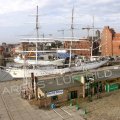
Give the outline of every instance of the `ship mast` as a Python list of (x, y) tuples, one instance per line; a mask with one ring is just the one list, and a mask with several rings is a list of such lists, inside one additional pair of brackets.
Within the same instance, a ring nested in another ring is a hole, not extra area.
[(72, 39), (70, 43), (70, 54), (69, 63), (69, 67), (71, 67), (71, 59), (72, 49), (71, 51), (72, 47), (72, 43), (74, 36), (74, 7), (73, 5), (72, 13), (72, 17), (71, 20), (72, 18), (71, 25), (71, 31)]
[[(39, 37), (39, 25), (38, 12), (38, 5), (37, 7), (36, 20), (36, 33), (38, 39)], [(38, 56), (38, 52), (37, 54), (38, 48), (38, 43), (36, 41), (36, 63), (37, 65)]]
[(39, 38), (39, 25), (38, 12), (38, 7), (37, 5), (37, 9), (36, 20), (36, 28), (37, 38)]
[(91, 54), (90, 59), (92, 62), (93, 54), (93, 47), (94, 35), (94, 28), (95, 30), (94, 25), (94, 17), (93, 15), (93, 20), (92, 29), (93, 27), (92, 35), (91, 48), (91, 53), (90, 56)]

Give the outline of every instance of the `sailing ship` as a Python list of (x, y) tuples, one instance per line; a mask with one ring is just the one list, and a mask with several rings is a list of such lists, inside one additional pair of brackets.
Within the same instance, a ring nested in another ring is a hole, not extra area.
[(53, 75), (62, 74), (60, 75), (67, 73), (75, 72), (80, 71), (84, 71), (92, 69), (98, 68), (102, 66), (108, 62), (108, 60), (104, 60), (102, 61), (103, 60), (89, 63), (83, 63), (82, 65), (75, 67), (77, 66), (71, 67), (70, 67), (58, 69), (48, 67), (47, 69), (43, 70), (42, 70), (39, 68), (34, 69), (26, 68), (20, 68), (22, 69), (18, 68), (14, 68), (16, 67), (12, 68), (6, 69), (6, 74), (8, 74), (8, 75), (13, 77), (14, 79), (18, 78), (22, 78), (26, 77), (27, 78), (31, 77), (31, 73), (34, 73), (35, 76), (44, 76)]
[[(69, 58), (69, 66), (65, 68), (57, 68), (49, 66), (50, 65), (60, 65), (61, 62), (62, 64), (64, 60), (63, 59), (51, 60), (53, 61), (47, 60), (38, 60), (38, 53), (45, 53), (43, 54), (53, 53), (53, 51), (46, 51), (42, 50), (38, 51), (38, 42), (47, 42), (49, 43), (54, 41), (55, 40), (48, 38), (50, 39), (41, 38), (43, 39), (39, 38), (38, 28), (39, 30), (38, 23), (38, 5), (37, 7), (36, 24), (36, 26), (37, 38), (24, 39), (23, 43), (26, 42), (34, 42), (36, 45), (36, 50), (26, 51), (21, 51), (24, 53), (31, 53), (29, 52), (35, 53), (35, 60), (26, 60), (25, 56), (23, 59), (18, 58), (14, 61), (23, 64), (24, 66), (17, 68), (19, 67), (12, 67), (5, 69), (5, 73), (11, 76), (16, 79), (17, 78), (26, 78), (31, 77), (31, 73), (34, 73), (35, 76), (43, 76), (59, 74), (63, 74), (71, 72), (82, 71), (96, 68), (100, 67), (108, 62), (108, 60), (102, 60), (90, 62), (84, 63), (86, 62), (81, 63), (81, 61), (79, 64), (75, 63), (76, 66), (72, 66), (72, 45), (72, 41), (74, 41), (73, 28), (74, 30), (73, 23), (73, 16), (72, 17), (72, 23), (71, 28), (72, 36), (70, 40), (69, 39), (70, 43), (71, 41), (70, 46), (69, 53), (70, 51)], [(37, 67), (35, 67), (39, 65), (49, 65), (44, 69)], [(28, 66), (30, 65), (34, 66), (31, 68)], [(74, 11), (74, 9), (73, 8), (72, 12), (72, 16)], [(1, 68), (0, 71), (1, 73)]]

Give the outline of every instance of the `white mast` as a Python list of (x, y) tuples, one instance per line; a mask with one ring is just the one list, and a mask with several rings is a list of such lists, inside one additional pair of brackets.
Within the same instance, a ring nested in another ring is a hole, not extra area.
[(72, 11), (72, 16), (71, 29), (72, 39), (70, 43), (70, 54), (69, 63), (69, 67), (71, 67), (71, 58), (72, 50), (71, 52), (72, 47), (72, 43), (74, 35), (74, 5)]
[[(38, 7), (37, 5), (37, 9), (36, 20), (36, 33), (38, 39), (39, 37), (39, 27), (38, 14)], [(37, 54), (38, 48), (38, 43), (36, 41), (36, 63), (37, 65), (38, 56), (38, 52)]]

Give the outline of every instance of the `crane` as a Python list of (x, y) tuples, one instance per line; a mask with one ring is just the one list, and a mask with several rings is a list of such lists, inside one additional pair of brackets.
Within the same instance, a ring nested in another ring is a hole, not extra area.
[(96, 29), (97, 30), (102, 28), (96, 28), (88, 26), (87, 27), (83, 27), (82, 30), (87, 30), (88, 36), (87, 37), (89, 40), (89, 34), (90, 30), (95, 30)]

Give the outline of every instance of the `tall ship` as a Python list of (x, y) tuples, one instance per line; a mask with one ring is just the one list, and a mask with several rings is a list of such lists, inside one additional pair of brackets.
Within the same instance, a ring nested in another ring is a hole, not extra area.
[[(76, 39), (73, 34), (73, 28), (74, 30), (73, 23), (73, 19), (72, 20), (71, 28), (72, 36), (72, 37), (68, 38), (70, 39), (66, 38), (69, 42), (70, 40), (70, 48), (68, 49), (59, 49), (58, 47), (54, 49), (46, 48), (46, 46), (59, 41), (61, 42), (61, 39), (45, 38), (40, 38), (39, 35), (38, 9), (38, 5), (37, 7), (36, 22), (36, 37), (32, 38), (23, 38), (21, 42), (23, 46), (14, 59), (14, 62), (19, 64), (18, 65), (9, 67), (4, 69), (3, 66), (0, 70), (0, 76), (3, 75), (2, 81), (6, 76), (6, 79), (26, 78), (27, 78), (31, 77), (31, 73), (34, 73), (35, 76), (43, 76), (59, 74), (63, 74), (71, 72), (88, 70), (93, 69), (100, 67), (108, 62), (108, 60), (100, 60), (96, 61), (82, 62), (81, 59), (80, 59), (74, 55), (72, 55), (72, 41), (78, 41), (81, 39)], [(73, 17), (74, 9), (72, 11), (72, 19)], [(31, 47), (29, 46), (27, 46), (29, 42), (30, 46), (31, 45)], [(69, 53), (67, 52), (68, 50), (69, 52)], [(7, 77), (8, 74), (8, 78)]]

